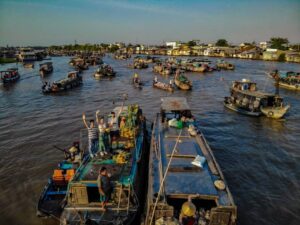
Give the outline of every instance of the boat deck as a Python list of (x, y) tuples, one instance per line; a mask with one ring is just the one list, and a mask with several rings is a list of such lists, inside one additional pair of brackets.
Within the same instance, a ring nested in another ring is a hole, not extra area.
[[(169, 169), (164, 184), (164, 191), (166, 195), (178, 196), (178, 197), (186, 195), (195, 195), (200, 196), (205, 199), (215, 199), (218, 205), (227, 206), (232, 205), (232, 200), (227, 191), (228, 189), (221, 191), (217, 189), (214, 184), (215, 180), (223, 179), (219, 172), (219, 170), (215, 163), (210, 149), (201, 133), (195, 137), (190, 136), (187, 128), (183, 128)], [(156, 127), (155, 138), (158, 143), (158, 148), (157, 159), (152, 160), (155, 166), (153, 178), (153, 193), (158, 193), (161, 177), (165, 172), (178, 136), (180, 133), (180, 129), (172, 128), (165, 126), (159, 122)], [(207, 158), (202, 169), (192, 164), (191, 163), (197, 155)]]

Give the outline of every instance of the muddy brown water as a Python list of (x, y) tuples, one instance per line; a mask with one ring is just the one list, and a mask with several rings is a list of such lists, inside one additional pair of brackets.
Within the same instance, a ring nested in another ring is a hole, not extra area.
[[(92, 118), (97, 109), (106, 114), (114, 107), (113, 102), (120, 102), (123, 93), (127, 93), (129, 98), (128, 102), (140, 104), (148, 120), (152, 121), (159, 108), (161, 96), (183, 96), (187, 98), (200, 125), (223, 171), (238, 208), (238, 225), (300, 225), (300, 93), (281, 89), (280, 93), (291, 105), (291, 109), (283, 120), (272, 120), (264, 117), (256, 118), (247, 117), (228, 110), (223, 107), (223, 97), (229, 94), (229, 86), (232, 80), (248, 78), (258, 83), (258, 88), (265, 91), (275, 92), (272, 80), (264, 73), (274, 69), (300, 71), (300, 64), (231, 59), (227, 60), (236, 65), (236, 69), (232, 71), (223, 71), (204, 74), (190, 73), (186, 75), (193, 81), (193, 90), (189, 92), (184, 92), (177, 90), (172, 94), (152, 87), (153, 74), (151, 67), (145, 70), (138, 71), (145, 84), (142, 90), (133, 88), (130, 82), (130, 78), (134, 71), (125, 67), (130, 61), (117, 61), (106, 55), (104, 61), (112, 65), (117, 72), (116, 78), (112, 80), (97, 81), (91, 76), (97, 67), (92, 67), (83, 73), (83, 86), (71, 91), (57, 95), (42, 95), (41, 90), (41, 80), (56, 80), (65, 77), (67, 72), (73, 69), (68, 65), (69, 57), (53, 57), (54, 72), (45, 79), (41, 79), (38, 73), (38, 62), (33, 69), (26, 69), (19, 65), (21, 80), (8, 88), (0, 85), (0, 224), (25, 225), (36, 225), (48, 223), (36, 217), (36, 206), (39, 195), (52, 171), (63, 156), (61, 152), (51, 147), (55, 144), (62, 147), (67, 147), (75, 140), (80, 140), (79, 130), (83, 128), (81, 117), (82, 112), (86, 112), (88, 118)], [(17, 64), (0, 65), (1, 70)], [(168, 80), (158, 75), (158, 80)], [(215, 58), (210, 59), (215, 62)]]

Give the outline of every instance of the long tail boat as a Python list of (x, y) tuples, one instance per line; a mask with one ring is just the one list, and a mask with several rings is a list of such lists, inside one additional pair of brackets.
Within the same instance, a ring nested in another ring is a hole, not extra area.
[(146, 215), (142, 224), (148, 225), (161, 224), (167, 225), (192, 224), (219, 225), (232, 225), (236, 224), (237, 214), (237, 209), (227, 183), (219, 165), (212, 151), (203, 135), (200, 131), (186, 99), (182, 97), (166, 97), (162, 99), (161, 110), (156, 116), (153, 127), (149, 159), (148, 192), (146, 203)]
[[(69, 185), (67, 192), (66, 204), (60, 217), (61, 225), (102, 224), (108, 225), (123, 224), (134, 224), (138, 216), (142, 213), (143, 207), (142, 197), (145, 190), (145, 168), (147, 170), (145, 125), (141, 110), (137, 105), (117, 107), (113, 110), (120, 120), (127, 122), (120, 124), (120, 136), (114, 138), (111, 145), (112, 149), (108, 155), (102, 156), (98, 153), (95, 157), (90, 158), (79, 167)], [(104, 165), (111, 174), (110, 181), (113, 185), (113, 189), (112, 194), (106, 209), (101, 208), (100, 196), (97, 184), (98, 172)]]

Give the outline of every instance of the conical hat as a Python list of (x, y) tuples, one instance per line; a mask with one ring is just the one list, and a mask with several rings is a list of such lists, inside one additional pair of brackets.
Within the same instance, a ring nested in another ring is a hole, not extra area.
[(69, 149), (70, 154), (71, 153), (73, 153), (77, 151), (77, 148), (73, 146)]
[(188, 202), (185, 202), (182, 206), (181, 212), (186, 216), (195, 216), (196, 211), (196, 207), (192, 202), (186, 201)]

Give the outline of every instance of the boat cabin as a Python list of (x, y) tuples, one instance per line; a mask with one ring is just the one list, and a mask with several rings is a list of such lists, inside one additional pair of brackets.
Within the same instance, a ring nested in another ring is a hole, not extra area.
[(251, 80), (246, 79), (242, 79), (242, 81), (234, 81), (232, 84), (232, 89), (243, 90), (247, 90), (253, 92), (253, 91), (257, 91), (256, 83), (254, 82), (249, 81)]

